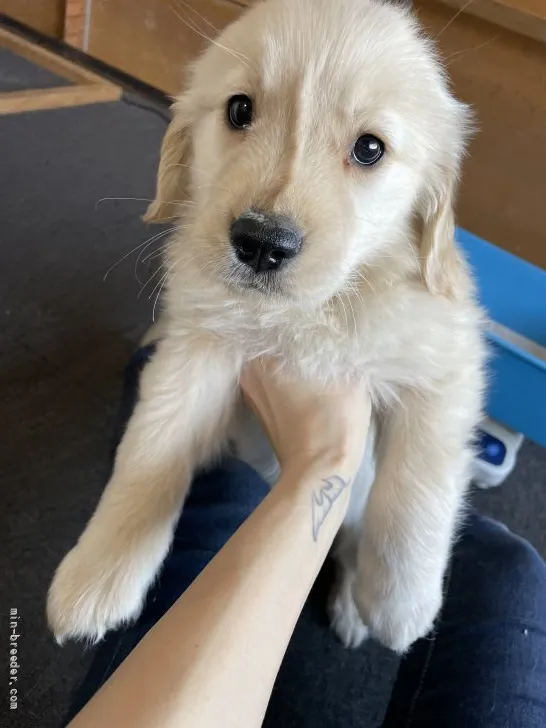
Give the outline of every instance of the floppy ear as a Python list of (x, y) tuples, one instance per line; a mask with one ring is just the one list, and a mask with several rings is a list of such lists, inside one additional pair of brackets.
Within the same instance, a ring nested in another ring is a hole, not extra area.
[(434, 295), (441, 295), (449, 297), (456, 297), (464, 283), (463, 264), (455, 242), (454, 202), (457, 180), (457, 170), (445, 170), (443, 182), (434, 189), (430, 189), (426, 195), (425, 209), (422, 214), (421, 238), (419, 248), (421, 263), (422, 276), (427, 289)]
[(443, 151), (442, 157), (428, 173), (428, 179), (421, 202), (420, 216), (422, 224), (419, 248), (422, 276), (425, 285), (432, 294), (455, 298), (468, 295), (472, 289), (471, 279), (467, 274), (466, 263), (455, 241), (455, 219), (454, 208), (461, 164), (467, 142), (475, 130), (473, 113), (466, 105), (451, 99), (453, 115), (444, 139), (440, 141), (440, 147)]
[(156, 195), (143, 218), (147, 222), (161, 222), (176, 217), (180, 207), (173, 203), (183, 200), (187, 194), (188, 176), (188, 158), (190, 150), (189, 134), (180, 114), (176, 113), (168, 127), (162, 143), (157, 178)]

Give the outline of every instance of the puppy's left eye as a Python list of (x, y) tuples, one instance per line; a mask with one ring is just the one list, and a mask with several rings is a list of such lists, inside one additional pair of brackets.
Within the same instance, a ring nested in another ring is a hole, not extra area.
[(352, 157), (360, 166), (371, 166), (377, 163), (383, 155), (385, 150), (384, 143), (379, 139), (373, 135), (369, 134), (365, 134), (358, 138), (352, 150)]
[(249, 96), (240, 94), (232, 97), (228, 100), (227, 109), (227, 120), (232, 128), (239, 130), (249, 128), (252, 122), (253, 109), (252, 100)]

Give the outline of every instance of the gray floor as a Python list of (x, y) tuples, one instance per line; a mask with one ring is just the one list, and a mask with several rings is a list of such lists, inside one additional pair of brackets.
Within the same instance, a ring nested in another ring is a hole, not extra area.
[(4, 48), (0, 48), (0, 92), (17, 91), (29, 89), (42, 89), (55, 87), (69, 85), (69, 81), (61, 78), (43, 68), (39, 67), (34, 64)]
[[(7, 712), (5, 701), (0, 707), (0, 724), (21, 728), (58, 726), (71, 689), (80, 679), (90, 658), (78, 645), (56, 646), (47, 632), (43, 616), (45, 593), (55, 565), (77, 536), (93, 508), (105, 480), (112, 429), (124, 363), (150, 320), (151, 303), (134, 276), (135, 252), (112, 271), (105, 284), (102, 280), (108, 268), (151, 234), (139, 220), (146, 203), (126, 200), (96, 202), (105, 197), (150, 197), (164, 124), (157, 115), (123, 102), (78, 108), (0, 117), (0, 400), (0, 464), (1, 486), (0, 612), (4, 623), (10, 607), (17, 607), (20, 615), (20, 706), (16, 714)], [(381, 718), (396, 662), (383, 650), (371, 644), (359, 652), (345, 652), (327, 632), (320, 599), (311, 606), (286, 657), (291, 662), (300, 660), (299, 644), (308, 646), (300, 669), (318, 684), (314, 726), (374, 726)], [(474, 496), (479, 506), (531, 540), (546, 555), (546, 452), (533, 444), (525, 444), (516, 471), (502, 488)], [(293, 726), (302, 725), (305, 711), (282, 681), (283, 700), (294, 704)]]

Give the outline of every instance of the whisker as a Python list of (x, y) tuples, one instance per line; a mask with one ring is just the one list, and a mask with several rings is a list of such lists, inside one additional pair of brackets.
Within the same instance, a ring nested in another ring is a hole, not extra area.
[(141, 243), (124, 255), (109, 268), (106, 272), (103, 278), (103, 284), (111, 272), (120, 264), (132, 254), (144, 246), (153, 242), (159, 237), (175, 230), (177, 228), (172, 228), (155, 235)]
[(362, 270), (357, 270), (353, 271), (352, 275), (356, 276), (363, 281), (371, 288), (374, 293), (376, 292), (375, 288), (371, 282), (363, 272)]
[(162, 272), (162, 266), (158, 266), (157, 270), (151, 274), (147, 280), (141, 288), (138, 294), (137, 295), (137, 300), (140, 298), (145, 289), (149, 284), (156, 276), (161, 270)]
[(156, 284), (155, 286), (148, 297), (148, 300), (152, 300), (151, 299), (157, 290), (163, 283), (169, 274), (169, 268), (168, 270), (164, 272), (164, 273)]
[(170, 253), (164, 260), (150, 276), (146, 282), (142, 287), (137, 296), (138, 300), (142, 294), (151, 281), (156, 277), (158, 273), (165, 271), (165, 266), (172, 263), (175, 257), (175, 253)]
[[(170, 241), (164, 241), (158, 250), (154, 250), (141, 259), (141, 262), (145, 262), (159, 254), (163, 251), (168, 247)], [(175, 232), (187, 229), (192, 227), (191, 223), (186, 225), (182, 224), (176, 224), (176, 225), (163, 232), (159, 233), (159, 235), (169, 232)], [(140, 256), (144, 251), (144, 250), (138, 255)], [(156, 238), (153, 242), (155, 242)]]
[[(140, 284), (141, 282), (138, 277), (137, 272), (138, 266), (141, 261), (141, 257), (144, 252), (155, 242), (165, 236), (180, 229), (181, 226), (177, 225), (160, 232), (154, 236), (149, 240), (147, 245), (140, 250), (136, 259), (134, 266), (134, 273), (135, 277)], [(160, 247), (162, 250), (164, 247), (164, 243)]]
[(134, 277), (140, 284), (141, 282), (138, 276), (138, 266), (141, 260), (141, 256), (153, 243), (178, 229), (178, 226), (167, 229), (158, 233), (150, 239), (148, 241), (147, 245), (142, 248), (139, 252), (135, 261), (134, 268)]
[(349, 289), (353, 295), (357, 298), (361, 306), (364, 307), (364, 302), (356, 285), (352, 286), (350, 282), (348, 285)]
[(206, 35), (191, 19), (185, 18), (177, 12), (174, 7), (170, 6), (170, 9), (176, 17), (190, 29), (206, 41), (214, 45), (230, 55), (235, 59), (240, 62), (248, 68), (250, 68), (250, 63), (249, 59), (238, 52), (223, 45), (222, 44)]
[(447, 66), (453, 65), (451, 63), (447, 63), (447, 61), (455, 57), (483, 49), (484, 48), (498, 40), (500, 36), (498, 35), (474, 47), (460, 50), (453, 53), (443, 58)]
[(157, 295), (153, 305), (152, 312), (152, 322), (155, 323), (155, 314), (156, 306), (162, 290), (162, 288), (160, 288)]
[(185, 0), (175, 0), (177, 5), (181, 5), (187, 10), (194, 13), (197, 16), (210, 27), (214, 32), (219, 33), (220, 32), (218, 28), (211, 23), (207, 18), (200, 13), (194, 8), (189, 5)]
[[(156, 306), (162, 291), (164, 287), (165, 282), (167, 279), (168, 275), (170, 275), (176, 264), (172, 264), (168, 269), (165, 275), (161, 280), (161, 284), (156, 297), (154, 303), (152, 310), (152, 322), (156, 323), (155, 322), (155, 314)], [(150, 295), (149, 299), (152, 297)]]
[(194, 21), (190, 20), (191, 23), (194, 27), (195, 32), (199, 33), (209, 42), (227, 53), (240, 62), (248, 68), (250, 68), (250, 59), (242, 53), (222, 44), (217, 40), (206, 35), (200, 27)]
[(454, 15), (448, 22), (437, 34), (432, 40), (437, 41), (440, 37), (452, 24), (475, 0), (468, 0)]
[(162, 245), (159, 249), (147, 254), (143, 259), (142, 257), (142, 263), (145, 263), (152, 260), (157, 257), (161, 255), (165, 252), (166, 246), (167, 245)]
[[(137, 201), (151, 203), (155, 201), (155, 200), (149, 198), (135, 197), (103, 197), (96, 202), (95, 207), (95, 211), (101, 203), (108, 201)], [(189, 206), (197, 204), (191, 201), (174, 201), (158, 200), (163, 204), (168, 204), (184, 206), (188, 205)]]

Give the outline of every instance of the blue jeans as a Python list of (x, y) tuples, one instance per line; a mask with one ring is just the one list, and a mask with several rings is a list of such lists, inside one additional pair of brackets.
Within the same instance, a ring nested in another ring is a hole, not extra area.
[[(546, 728), (546, 565), (529, 543), (510, 532), (500, 524), (472, 512), (468, 516), (455, 546), (446, 582), (445, 602), (433, 634), (417, 642), (401, 662), (382, 728)], [(196, 478), (176, 529), (173, 547), (166, 560), (160, 578), (148, 596), (142, 615), (134, 625), (110, 633), (99, 646), (86, 678), (76, 694), (66, 722), (78, 712), (119, 665), (146, 633), (185, 590), (269, 491), (268, 486), (248, 465), (230, 459), (213, 471), (201, 474)], [(140, 352), (127, 370), (122, 416), (126, 420), (137, 395), (139, 369), (145, 362), (147, 352)], [(296, 672), (292, 677), (292, 688), (313, 704), (313, 680)], [(266, 717), (266, 723), (279, 726), (291, 725), (290, 716), (276, 715)]]

